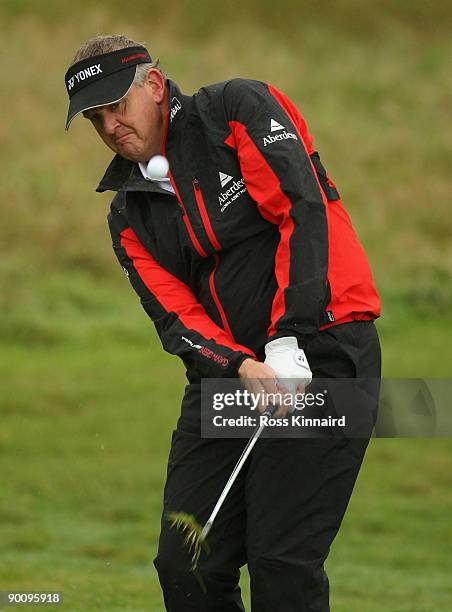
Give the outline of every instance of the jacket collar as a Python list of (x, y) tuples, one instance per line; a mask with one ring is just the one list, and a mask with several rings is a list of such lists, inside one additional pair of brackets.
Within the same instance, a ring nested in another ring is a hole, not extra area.
[[(108, 190), (119, 191), (144, 191), (169, 193), (160, 187), (157, 183), (145, 180), (139, 168), (138, 164), (124, 158), (117, 154), (113, 159), (107, 168), (104, 175), (96, 189), (97, 192), (103, 192)], [(164, 151), (169, 141), (172, 141), (178, 126), (182, 122), (182, 118), (186, 113), (192, 97), (183, 95), (177, 85), (172, 81), (168, 79), (169, 99), (169, 108), (167, 116), (164, 140), (162, 147)]]

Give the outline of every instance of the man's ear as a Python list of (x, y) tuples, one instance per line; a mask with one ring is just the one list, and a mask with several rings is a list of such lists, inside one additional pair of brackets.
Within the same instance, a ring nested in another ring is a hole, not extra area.
[(158, 69), (154, 68), (150, 68), (146, 75), (145, 81), (147, 85), (151, 88), (151, 92), (155, 102), (161, 104), (164, 100), (166, 96), (166, 80), (162, 73)]

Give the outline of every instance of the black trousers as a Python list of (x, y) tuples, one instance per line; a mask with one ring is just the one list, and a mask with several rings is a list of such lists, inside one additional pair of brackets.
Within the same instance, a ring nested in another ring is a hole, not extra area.
[[(166, 609), (171, 612), (236, 612), (244, 610), (238, 585), (241, 566), (249, 564), (252, 612), (329, 612), (329, 585), (324, 566), (331, 544), (338, 531), (351, 495), (369, 439), (343, 438), (263, 439), (258, 441), (218, 515), (208, 539), (211, 550), (210, 555), (202, 554), (198, 566), (204, 589), (191, 570), (191, 560), (179, 532), (171, 528), (163, 517), (158, 553), (154, 561), (163, 591)], [(200, 434), (200, 384), (191, 384), (186, 387), (180, 418), (172, 439), (164, 497), (164, 511), (183, 511), (194, 515), (202, 525), (206, 522), (246, 442), (242, 439), (201, 439)], [(336, 326), (319, 334), (305, 349), (314, 377), (338, 377), (380, 378), (381, 365), (380, 348), (376, 328), (372, 322), (360, 321)]]

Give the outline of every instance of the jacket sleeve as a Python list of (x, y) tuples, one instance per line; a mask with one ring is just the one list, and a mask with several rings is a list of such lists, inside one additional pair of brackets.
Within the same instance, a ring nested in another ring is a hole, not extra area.
[(247, 357), (256, 357), (251, 350), (236, 343), (230, 335), (212, 321), (196, 298), (190, 287), (162, 267), (143, 246), (128, 223), (120, 209), (112, 205), (108, 220), (113, 242), (113, 249), (126, 275), (140, 299), (144, 309), (154, 323), (164, 349), (168, 352), (181, 357), (185, 364), (199, 373), (200, 377), (235, 377), (241, 364)]
[[(329, 298), (329, 286), (327, 281), (328, 253), (327, 199), (319, 181), (320, 160), (315, 152), (303, 118), (290, 100), (271, 86), (260, 82), (235, 79), (226, 84), (224, 96), (225, 107), (230, 133), (225, 142), (236, 151), (247, 190), (264, 218), (278, 227), (280, 239), (275, 258), (275, 275), (278, 287), (272, 306), (271, 321), (268, 331), (268, 339), (295, 335), (301, 348), (318, 332)], [(334, 186), (325, 174), (325, 188), (329, 188), (329, 199), (339, 198)]]

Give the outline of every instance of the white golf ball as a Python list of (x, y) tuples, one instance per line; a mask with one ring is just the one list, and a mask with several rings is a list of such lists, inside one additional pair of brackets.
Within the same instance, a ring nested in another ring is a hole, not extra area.
[(167, 158), (161, 155), (154, 155), (150, 160), (147, 165), (147, 173), (151, 179), (159, 179), (166, 178), (168, 173), (169, 168), (169, 164)]

